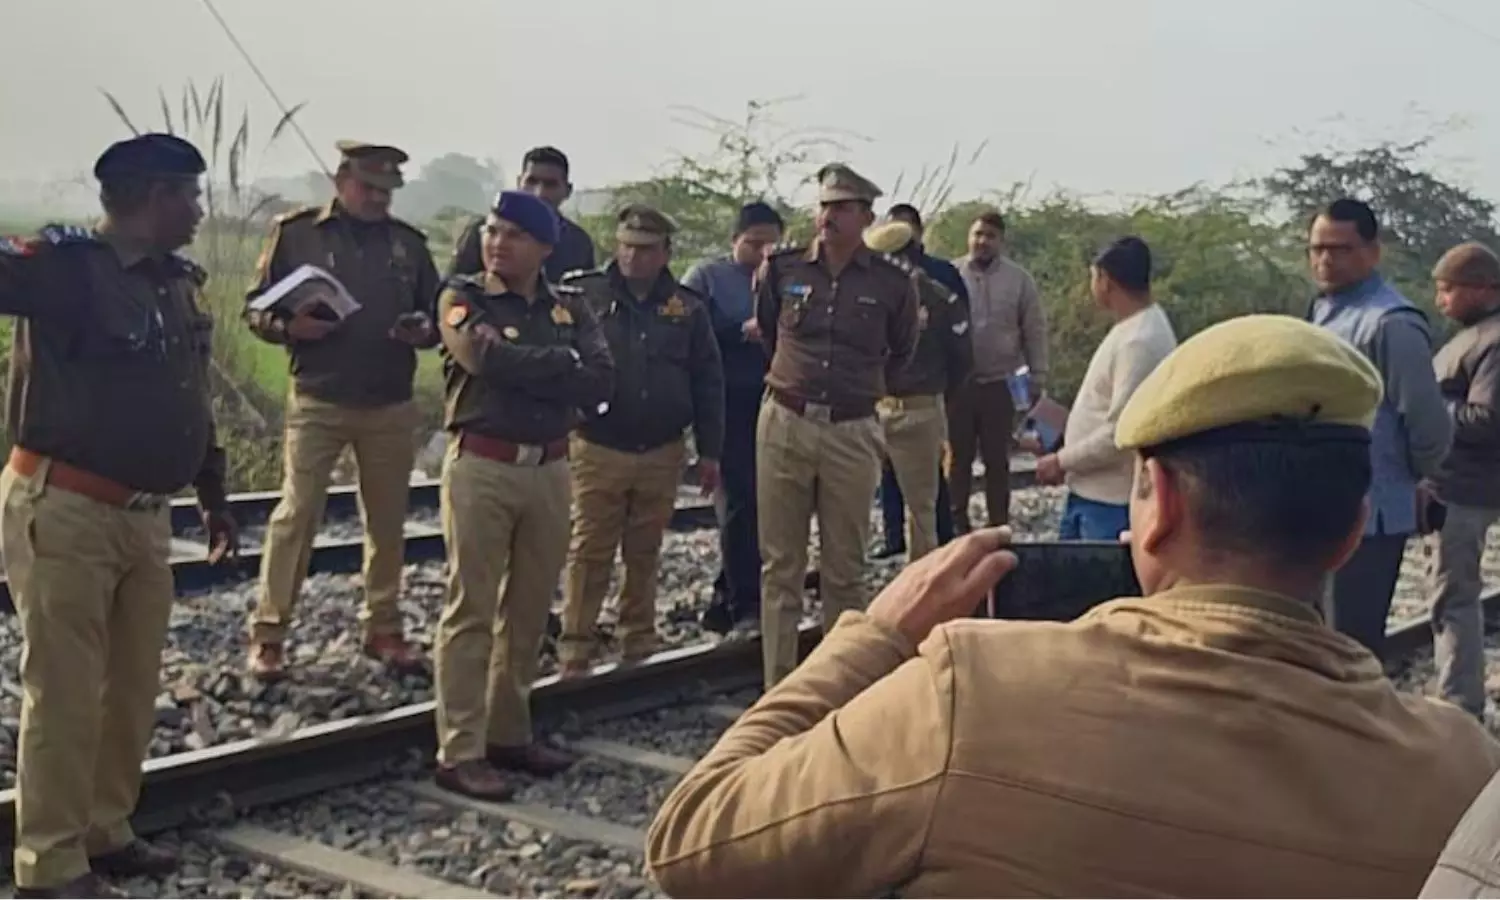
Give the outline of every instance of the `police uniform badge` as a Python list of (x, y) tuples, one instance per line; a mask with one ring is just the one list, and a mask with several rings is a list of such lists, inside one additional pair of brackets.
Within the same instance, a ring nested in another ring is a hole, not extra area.
[(467, 304), (461, 303), (454, 303), (450, 307), (445, 315), (445, 320), (449, 327), (454, 328), (460, 327), (469, 318), (469, 308)]
[(520, 335), (519, 329), (515, 326), (506, 326), (502, 331), (503, 336), (508, 340), (515, 341), (519, 339)]
[(574, 321), (570, 311), (564, 306), (560, 304), (555, 304), (552, 309), (551, 316), (553, 323), (560, 326), (572, 325)]
[(687, 311), (683, 302), (679, 296), (674, 293), (662, 309), (662, 315), (672, 318), (681, 318), (687, 316)]

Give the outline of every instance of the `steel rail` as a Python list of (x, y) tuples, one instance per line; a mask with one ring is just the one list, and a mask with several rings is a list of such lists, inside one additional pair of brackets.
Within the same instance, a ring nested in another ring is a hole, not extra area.
[[(281, 738), (249, 739), (148, 760), (143, 767), (143, 787), (133, 824), (142, 835), (189, 826), (208, 816), (297, 799), (376, 778), (388, 773), (393, 761), (413, 752), (431, 754), (435, 747), (434, 703), (429, 701), (384, 712), (315, 725)], [(538, 722), (617, 716), (667, 706), (686, 699), (756, 686), (762, 676), (759, 638), (663, 651), (637, 665), (600, 665), (588, 678), (561, 680), (554, 675), (536, 681), (532, 696), (534, 715)], [(0, 791), (0, 845), (13, 846), (15, 790)], [(810, 625), (800, 630), (801, 651), (808, 652), (815, 643), (821, 629)]]
[[(434, 703), (428, 701), (385, 712), (312, 725), (284, 737), (249, 739), (148, 760), (144, 765), (143, 791), (133, 823), (145, 835), (188, 826), (234, 811), (290, 801), (388, 775), (394, 763), (412, 752), (430, 755), (435, 747)], [(532, 695), (538, 723), (625, 715), (757, 685), (761, 678), (761, 642), (757, 639), (698, 645), (661, 652), (638, 665), (601, 665), (587, 678), (563, 680), (554, 675), (537, 681)], [(1431, 630), (1425, 621), (1408, 621), (1387, 633), (1391, 656), (1408, 663), (1431, 647)], [(0, 846), (13, 845), (15, 789), (0, 791)], [(801, 653), (809, 652), (820, 635), (820, 627), (810, 624), (799, 631)], [(1500, 592), (1482, 599), (1487, 614), (1500, 610)]]

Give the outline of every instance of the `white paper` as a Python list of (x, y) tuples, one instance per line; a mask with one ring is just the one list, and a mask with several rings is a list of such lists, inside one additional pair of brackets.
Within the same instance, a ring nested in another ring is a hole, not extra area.
[(360, 305), (337, 279), (324, 269), (308, 264), (304, 264), (269, 288), (248, 305), (252, 311), (265, 311), (279, 306), (285, 308), (287, 312), (295, 313), (311, 304), (319, 304), (328, 308), (341, 321), (360, 309)]

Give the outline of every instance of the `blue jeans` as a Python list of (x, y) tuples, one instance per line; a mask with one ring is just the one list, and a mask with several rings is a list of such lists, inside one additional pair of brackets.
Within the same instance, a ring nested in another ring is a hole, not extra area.
[(1067, 497), (1059, 531), (1059, 539), (1064, 540), (1093, 540), (1112, 541), (1117, 540), (1120, 533), (1129, 528), (1129, 509), (1127, 505), (1110, 504), (1087, 499), (1070, 492)]
[[(883, 517), (885, 546), (893, 550), (905, 550), (905, 509), (903, 496), (891, 465), (887, 462), (883, 467), (881, 484), (878, 491)], [(950, 502), (947, 480), (939, 471), (936, 522), (938, 544), (945, 544), (953, 539), (953, 513)]]

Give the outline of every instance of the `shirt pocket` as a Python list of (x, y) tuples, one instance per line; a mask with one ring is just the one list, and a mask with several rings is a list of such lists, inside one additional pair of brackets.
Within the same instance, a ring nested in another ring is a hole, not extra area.
[(690, 356), (691, 344), (690, 328), (686, 317), (673, 317), (658, 315), (652, 325), (650, 338), (652, 355), (683, 366), (687, 365)]
[(889, 313), (884, 304), (860, 296), (844, 304), (844, 309), (837, 311), (835, 315), (836, 327), (840, 341), (870, 356), (880, 356), (886, 351)]
[(75, 353), (82, 361), (114, 365), (163, 360), (166, 355), (166, 334), (162, 317), (155, 308), (148, 309), (125, 297), (110, 297), (107, 302), (95, 305), (87, 319), (81, 323), (73, 344)]

